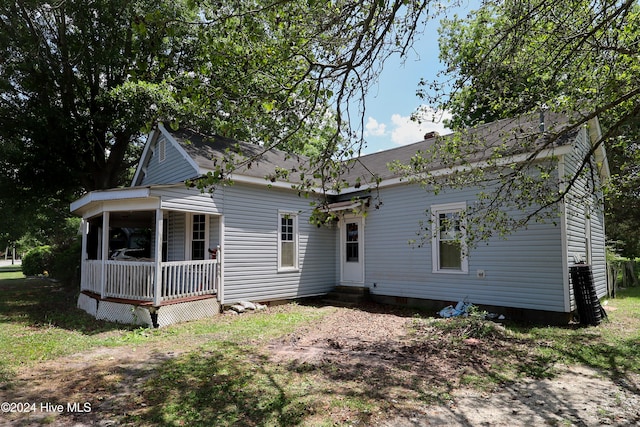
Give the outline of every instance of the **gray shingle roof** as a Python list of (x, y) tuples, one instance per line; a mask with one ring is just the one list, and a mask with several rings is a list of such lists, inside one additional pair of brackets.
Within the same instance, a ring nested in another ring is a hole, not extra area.
[[(228, 173), (224, 160), (231, 160), (236, 167), (231, 173), (258, 178), (272, 177), (275, 173), (277, 167), (290, 171), (298, 171), (301, 165), (309, 161), (306, 157), (287, 153), (281, 150), (273, 149), (268, 149), (260, 145), (237, 141), (232, 139), (219, 136), (207, 136), (190, 130), (182, 129), (171, 133), (173, 136), (192, 159), (197, 163), (200, 168), (214, 171), (218, 166)], [(299, 173), (291, 173), (288, 182), (299, 183)]]
[[(265, 178), (274, 176), (277, 167), (293, 172), (288, 177), (289, 183), (300, 184), (300, 168), (309, 167), (309, 159), (303, 156), (287, 153), (281, 150), (269, 149), (259, 145), (242, 142), (219, 136), (206, 136), (190, 130), (183, 129), (171, 133), (174, 137), (201, 168), (214, 171), (218, 165), (224, 168), (223, 159), (232, 159), (237, 166), (233, 173), (258, 178)], [(488, 158), (497, 148), (507, 155), (531, 152), (545, 140), (540, 137), (541, 122), (539, 113), (535, 113), (512, 119), (506, 119), (479, 126), (457, 134), (465, 140), (474, 139), (474, 144), (469, 145), (461, 155), (468, 162), (480, 161)], [(454, 138), (453, 134), (441, 137), (431, 137), (415, 143), (394, 148), (363, 156), (345, 163), (346, 168), (341, 178), (353, 186), (359, 177), (362, 183), (370, 181), (373, 175), (383, 180), (398, 177), (396, 173), (389, 171), (389, 164), (395, 161), (408, 164), (417, 152), (437, 150), (443, 139)], [(569, 123), (567, 116), (548, 112), (544, 118), (544, 131), (556, 132)], [(427, 170), (437, 170), (447, 166), (445, 156), (437, 156), (428, 166)], [(554, 142), (555, 146), (565, 144), (568, 140), (567, 136)]]
[[(541, 122), (539, 112), (512, 119), (505, 119), (479, 126), (457, 134), (457, 136), (467, 141), (471, 140), (475, 141), (460, 154), (466, 162), (475, 162), (485, 160), (496, 150), (500, 150), (506, 155), (518, 154), (532, 152), (545, 141), (540, 132)], [(395, 161), (405, 164), (410, 164), (411, 159), (419, 152), (426, 152), (430, 150), (437, 150), (444, 140), (455, 138), (452, 134), (438, 137), (431, 136), (419, 142), (367, 155), (361, 156), (353, 161), (344, 177), (352, 185), (359, 176), (363, 182), (370, 179), (373, 174), (384, 180), (399, 176), (389, 170), (389, 164)], [(546, 113), (544, 117), (544, 128), (546, 132), (556, 133), (569, 124), (567, 116), (554, 113)], [(427, 170), (437, 170), (446, 167), (445, 160), (447, 156), (443, 155), (435, 158), (428, 166)], [(570, 137), (566, 135), (553, 142), (554, 146), (566, 144)]]

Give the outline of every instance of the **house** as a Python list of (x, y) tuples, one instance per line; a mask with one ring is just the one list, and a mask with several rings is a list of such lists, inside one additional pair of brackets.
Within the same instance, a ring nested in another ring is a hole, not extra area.
[[(472, 186), (433, 195), (388, 168), (391, 161), (409, 162), (413, 155), (436, 141), (432, 134), (418, 143), (364, 156), (345, 172), (346, 189), (327, 196), (326, 210), (336, 216), (336, 221), (320, 227), (310, 222), (313, 209), (308, 198), (301, 197), (296, 187), (303, 178), (300, 173), (278, 174), (277, 170), (297, 170), (307, 159), (219, 137), (207, 138), (189, 131), (170, 131), (160, 124), (150, 133), (130, 187), (90, 192), (71, 204), (71, 211), (83, 218), (81, 290), (77, 306), (100, 319), (159, 326), (217, 314), (222, 306), (241, 301), (269, 302), (324, 295), (339, 285), (367, 289), (372, 297), (380, 302), (421, 305), (437, 308), (463, 299), (510, 316), (565, 322), (576, 308), (568, 268), (578, 261), (592, 265), (593, 279), (599, 298), (606, 294), (604, 217), (600, 198), (587, 187), (609, 176), (604, 147), (595, 148), (592, 161), (581, 169), (594, 172), (580, 175), (560, 205), (557, 220), (531, 224), (504, 239), (492, 238), (485, 243), (466, 249), (464, 238), (450, 238), (461, 230), (460, 213), (477, 198), (478, 188)], [(537, 155), (536, 161), (552, 162), (558, 178), (575, 173), (600, 136), (596, 119)], [(205, 192), (186, 184), (208, 174), (219, 175), (224, 169), (222, 159), (233, 157), (238, 166), (230, 172), (232, 183), (222, 183)], [(476, 131), (489, 139), (509, 129), (537, 128), (540, 123), (530, 117), (487, 124)], [(418, 246), (409, 244), (427, 211), (440, 232), (432, 233), (430, 244)], [(120, 249), (144, 250), (146, 255), (135, 259), (109, 258)], [(522, 162), (528, 155), (522, 147), (505, 156), (504, 162)], [(433, 163), (430, 170), (445, 175), (452, 172), (453, 166)], [(358, 178), (373, 175), (379, 178), (374, 190)], [(469, 162), (470, 167), (484, 167), (481, 155)], [(121, 236), (142, 236), (135, 243)], [(373, 199), (384, 201), (376, 207)]]

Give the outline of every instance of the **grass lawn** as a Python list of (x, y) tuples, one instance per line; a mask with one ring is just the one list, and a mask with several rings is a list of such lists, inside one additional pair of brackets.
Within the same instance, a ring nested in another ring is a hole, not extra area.
[(132, 346), (164, 341), (169, 346), (176, 344), (170, 340), (182, 341), (205, 336), (214, 336), (218, 339), (229, 340), (238, 340), (242, 337), (266, 338), (289, 332), (300, 323), (318, 317), (310, 308), (307, 312), (284, 316), (275, 315), (268, 318), (255, 317), (250, 321), (236, 322), (232, 328), (225, 322), (191, 322), (157, 330), (97, 320), (76, 307), (78, 291), (44, 278), (25, 278), (19, 267), (0, 267), (0, 382), (8, 380), (19, 367), (99, 347)]
[(25, 278), (18, 266), (0, 267), (0, 381), (6, 380), (13, 375), (15, 368), (73, 353), (98, 346), (117, 345), (126, 342), (127, 336), (131, 334), (132, 328), (111, 324), (107, 322), (98, 321), (75, 307), (77, 296), (77, 292), (58, 283), (42, 278)]
[[(483, 369), (463, 370), (459, 384), (448, 383), (446, 379), (431, 382), (426, 374), (416, 376), (411, 363), (400, 363), (385, 369), (354, 363), (348, 368), (334, 363), (274, 362), (268, 355), (268, 344), (304, 326), (312, 329), (330, 315), (332, 309), (294, 304), (246, 316), (225, 316), (152, 330), (98, 321), (75, 307), (77, 291), (44, 279), (26, 279), (19, 272), (2, 269), (0, 275), (0, 383), (10, 389), (13, 375), (21, 369), (82, 351), (107, 347), (135, 351), (146, 346), (160, 346), (164, 352), (180, 350), (179, 355), (159, 363), (140, 385), (139, 393), (126, 398), (138, 409), (120, 415), (119, 423), (133, 425), (308, 425), (319, 426), (363, 424), (392, 407), (396, 398), (422, 405), (446, 401), (453, 388), (463, 385), (485, 390), (526, 377), (543, 378), (555, 376), (555, 364), (579, 364), (600, 369), (608, 377), (621, 378), (630, 373), (640, 373), (640, 287), (624, 290), (608, 306), (609, 320), (597, 327), (549, 327), (514, 325), (501, 326), (475, 318), (435, 321), (416, 312), (411, 321), (407, 344), (401, 349), (409, 354), (420, 351), (452, 356), (457, 364), (472, 366), (481, 362)], [(487, 343), (480, 354), (468, 350), (470, 338)], [(109, 387), (96, 390), (109, 398)]]

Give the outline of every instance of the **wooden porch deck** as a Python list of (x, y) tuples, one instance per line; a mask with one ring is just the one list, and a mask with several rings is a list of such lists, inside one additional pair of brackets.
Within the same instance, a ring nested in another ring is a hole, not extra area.
[[(146, 301), (122, 298), (110, 297), (101, 298), (99, 294), (86, 290), (82, 290), (81, 293), (99, 301), (105, 301), (142, 307), (154, 307), (153, 301)], [(217, 298), (217, 293), (212, 294), (201, 295), (178, 298), (162, 301), (158, 307), (166, 306), (183, 303)]]

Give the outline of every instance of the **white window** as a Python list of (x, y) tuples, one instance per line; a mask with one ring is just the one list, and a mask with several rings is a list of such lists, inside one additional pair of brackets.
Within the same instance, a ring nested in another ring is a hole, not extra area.
[(298, 218), (296, 213), (288, 212), (279, 212), (278, 233), (278, 270), (296, 270), (298, 267)]
[(194, 214), (191, 221), (190, 256), (190, 260), (202, 260), (206, 259), (206, 254), (208, 235), (207, 216), (203, 214)]
[(163, 221), (162, 244), (162, 262), (164, 262), (168, 261), (168, 246), (169, 242), (168, 233), (169, 227), (168, 225), (169, 219), (168, 215), (165, 214), (163, 217)]
[(463, 202), (449, 204), (437, 205), (431, 206), (432, 233), (432, 260), (434, 272), (451, 273), (468, 273), (468, 265), (466, 241), (466, 223), (464, 217), (464, 211), (467, 205)]

